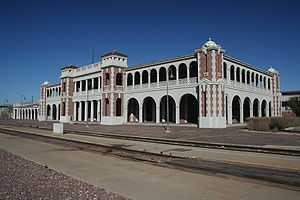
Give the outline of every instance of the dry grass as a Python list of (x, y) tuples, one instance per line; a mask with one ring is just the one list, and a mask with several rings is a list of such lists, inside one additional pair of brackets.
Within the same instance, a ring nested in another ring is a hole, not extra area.
[(266, 131), (276, 131), (284, 129), (290, 127), (295, 127), (300, 126), (300, 118), (296, 117), (263, 117), (261, 118), (252, 118), (248, 120), (247, 126), (249, 130)]

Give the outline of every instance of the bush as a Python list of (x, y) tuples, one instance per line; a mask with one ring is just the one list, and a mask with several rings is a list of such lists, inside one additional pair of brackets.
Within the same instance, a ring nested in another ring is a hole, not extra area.
[(264, 117), (262, 118), (251, 118), (248, 122), (247, 126), (249, 130), (268, 131), (272, 130), (273, 131), (283, 130), (284, 129), (289, 127), (293, 127), (300, 126), (300, 118), (294, 117), (272, 117), (270, 118)]

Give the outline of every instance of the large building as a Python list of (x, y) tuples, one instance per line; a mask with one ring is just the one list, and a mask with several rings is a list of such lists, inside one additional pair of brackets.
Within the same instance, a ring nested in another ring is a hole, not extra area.
[(268, 70), (260, 69), (235, 58), (228, 56), (222, 48), (210, 39), (200, 48), (189, 55), (131, 67), (127, 66), (128, 56), (119, 52), (113, 51), (102, 56), (99, 62), (80, 67), (72, 65), (61, 68), (60, 83), (53, 85), (46, 82), (41, 85), (40, 92), (39, 120), (58, 120), (62, 122), (94, 122), (102, 124), (149, 123), (195, 124), (203, 128), (224, 128), (227, 124), (242, 123), (249, 117), (274, 116), (281, 116), (281, 108), (280, 77), (278, 71), (272, 68)]

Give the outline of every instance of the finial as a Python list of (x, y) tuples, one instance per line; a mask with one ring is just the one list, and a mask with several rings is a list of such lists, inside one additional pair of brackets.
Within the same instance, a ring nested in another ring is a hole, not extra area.
[(211, 37), (210, 36), (208, 40), (211, 41)]

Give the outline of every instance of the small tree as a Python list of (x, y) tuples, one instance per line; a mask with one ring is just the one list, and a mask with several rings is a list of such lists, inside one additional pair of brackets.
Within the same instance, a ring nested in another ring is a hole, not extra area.
[(297, 116), (299, 117), (300, 115), (300, 97), (293, 97), (289, 99), (288, 104), (288, 105), (296, 115)]

